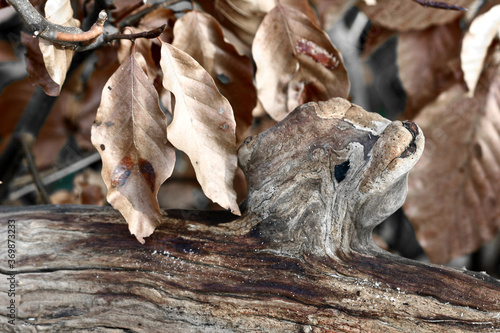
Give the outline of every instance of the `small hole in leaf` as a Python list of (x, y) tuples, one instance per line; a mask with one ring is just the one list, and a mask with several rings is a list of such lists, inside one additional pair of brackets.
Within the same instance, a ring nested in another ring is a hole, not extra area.
[(107, 88), (110, 92), (112, 90), (111, 86), (108, 86)]
[(102, 144), (101, 143), (100, 148), (103, 152), (105, 150), (105, 146), (106, 145)]

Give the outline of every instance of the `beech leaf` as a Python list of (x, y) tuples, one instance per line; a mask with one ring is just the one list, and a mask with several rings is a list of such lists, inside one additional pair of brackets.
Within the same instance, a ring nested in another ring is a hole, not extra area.
[(421, 127), (426, 136), (426, 147), (421, 159), (409, 175), (409, 193), (404, 209), (415, 228), (418, 239), (433, 263), (445, 263), (454, 258), (474, 251), (497, 234), (500, 226), (500, 204), (499, 200), (500, 186), (500, 78), (498, 74), (487, 90), (483, 89), (473, 98), (467, 97), (464, 89), (461, 84), (457, 84), (441, 94), (436, 101), (423, 109), (415, 120)]
[(211, 15), (197, 11), (191, 11), (178, 20), (174, 27), (174, 40), (173, 45), (187, 53), (197, 61), (211, 76), (216, 84), (218, 89), (229, 101), (233, 108), (235, 119), (237, 124), (236, 129), (237, 141), (241, 142), (248, 136), (247, 130), (252, 123), (252, 112), (257, 100), (255, 87), (253, 83), (253, 66), (250, 59), (246, 56), (239, 55), (235, 47), (225, 41), (221, 26)]
[(442, 92), (457, 82), (461, 76), (460, 65), (460, 47), (462, 34), (458, 20), (444, 25), (434, 26), (424, 30), (399, 33), (397, 49), (397, 60), (400, 78), (407, 95), (407, 100), (405, 114), (407, 118), (411, 118), (424, 106), (433, 100)]
[(256, 81), (258, 97), (264, 108), (276, 121), (282, 120), (285, 116), (299, 105), (311, 101), (320, 101), (335, 97), (347, 98), (349, 90), (349, 79), (340, 52), (334, 47), (326, 33), (306, 15), (292, 7), (284, 6), (276, 6), (264, 19), (257, 32), (252, 47), (252, 52), (257, 66)]
[[(425, 29), (433, 25), (441, 25), (455, 20), (464, 15), (463, 11), (437, 9), (430, 7), (424, 7), (414, 1), (408, 0), (377, 0), (375, 4), (370, 4), (366, 1), (358, 3), (358, 7), (369, 17), (371, 21), (384, 27), (394, 30), (399, 31), (420, 30)], [(453, 0), (452, 4), (468, 8), (476, 2), (473, 0)]]
[(42, 54), (39, 47), (40, 41), (39, 39), (35, 39), (31, 36), (21, 31), (21, 41), (26, 47), (26, 51), (25, 55), (26, 61), (26, 69), (33, 84), (38, 84), (45, 92), (48, 96), (58, 96), (60, 92), (60, 85), (54, 82), (50, 76), (45, 65)]
[[(63, 49), (46, 40), (41, 39), (39, 45), (47, 71), (54, 82), (59, 85), (59, 93), (66, 78), (66, 74), (70, 66), (74, 51), (67, 49)], [(73, 18), (73, 10), (69, 0), (59, 1), (61, 0), (47, 0), (45, 7), (45, 12), (47, 20), (53, 23), (71, 27), (79, 27), (80, 23), (78, 20)]]
[(161, 215), (157, 199), (157, 195), (160, 185), (172, 174), (175, 158), (175, 150), (167, 143), (167, 121), (158, 104), (158, 94), (132, 54), (125, 61), (109, 79), (103, 89), (101, 102), (92, 129), (91, 136), (92, 142), (101, 155), (103, 165), (102, 175), (108, 190), (107, 198), (114, 208), (120, 211), (128, 223), (130, 232), (135, 235), (140, 242), (144, 244), (144, 237), (150, 236), (160, 222)]
[(480, 76), (483, 69), (483, 65), (485, 60), (488, 49), (495, 37), (499, 34), (500, 24), (500, 4), (492, 7), (489, 11), (479, 16), (474, 19), (464, 37), (462, 46), (461, 57), (462, 70), (464, 74), (464, 79), (469, 89), (469, 96), (473, 95)]
[(224, 208), (229, 209), (235, 214), (240, 214), (239, 208), (236, 201), (236, 194), (233, 188), (233, 180), (237, 165), (235, 130), (235, 121), (231, 106), (227, 99), (219, 93), (214, 81), (210, 75), (199, 63), (186, 53), (172, 45), (162, 42), (160, 63), (163, 73), (163, 86), (175, 96), (175, 106), (173, 112), (173, 119), (168, 129), (168, 139), (177, 148), (183, 151), (188, 155), (195, 170), (197, 179), (201, 186), (206, 196)]

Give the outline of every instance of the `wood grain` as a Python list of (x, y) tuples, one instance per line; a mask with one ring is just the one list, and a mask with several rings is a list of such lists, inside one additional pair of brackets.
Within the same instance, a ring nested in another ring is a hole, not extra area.
[[(246, 142), (240, 150), (240, 162), (248, 177), (249, 195), (241, 207), (243, 215), (237, 218), (227, 212), (165, 211), (159, 228), (142, 245), (130, 235), (124, 219), (111, 208), (88, 206), (42, 206), (26, 208), (0, 208), (0, 235), (7, 235), (7, 219), (16, 220), (16, 303), (18, 307), (16, 326), (9, 325), (7, 315), (8, 295), (0, 292), (0, 331), (5, 332), (207, 332), (448, 332), (493, 332), (500, 329), (500, 282), (484, 274), (425, 264), (405, 259), (376, 248), (371, 239), (371, 231), (383, 216), (399, 205), (406, 186), (406, 175), (414, 162), (405, 158), (419, 157), (423, 143), (416, 126), (383, 120), (341, 100), (325, 103), (312, 103), (294, 112), (279, 125)], [(347, 159), (351, 162), (344, 178), (335, 177), (334, 166)], [(6, 280), (11, 273), (3, 259), (0, 263), (1, 279)], [(414, 152), (406, 148), (416, 144)]]

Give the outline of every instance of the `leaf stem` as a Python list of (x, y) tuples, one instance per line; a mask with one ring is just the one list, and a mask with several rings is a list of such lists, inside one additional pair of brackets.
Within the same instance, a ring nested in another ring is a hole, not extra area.
[(165, 24), (155, 29), (149, 31), (139, 32), (141, 33), (125, 34), (118, 33), (111, 35), (110, 34), (107, 38), (109, 41), (119, 39), (126, 39), (133, 40), (139, 38), (147, 38), (149, 39), (158, 37), (165, 29), (167, 25), (168, 24)]

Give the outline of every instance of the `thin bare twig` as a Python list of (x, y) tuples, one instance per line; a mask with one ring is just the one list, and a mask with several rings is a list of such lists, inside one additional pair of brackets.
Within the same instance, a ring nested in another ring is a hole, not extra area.
[(424, 7), (430, 7), (438, 9), (454, 10), (461, 11), (465, 11), (468, 9), (457, 5), (451, 5), (444, 2), (425, 1), (423, 0), (411, 0), (419, 4)]
[(125, 34), (117, 33), (112, 35), (106, 36), (109, 41), (113, 40), (122, 39), (126, 39), (133, 40), (139, 38), (147, 38), (149, 39), (158, 37), (165, 29), (167, 25), (168, 24), (165, 24), (155, 29), (149, 31), (139, 32), (141, 33)]
[(23, 133), (20, 137), (20, 141), (28, 167), (32, 176), (32, 178), (40, 195), (41, 199), (44, 204), (51, 204), (50, 199), (43, 184), (41, 179), (36, 165), (34, 161), (33, 154), (31, 148), (35, 140), (34, 135), (27, 133)]
[[(166, 24), (156, 29), (140, 33), (132, 34), (123, 34), (119, 33), (109, 34), (109, 30), (117, 29), (108, 25), (108, 34), (106, 34), (104, 24), (108, 17), (104, 9), (100, 12), (96, 22), (88, 31), (84, 31), (78, 28), (62, 26), (50, 22), (43, 17), (31, 4), (28, 0), (9, 0), (11, 4), (23, 21), (26, 26), (36, 38), (42, 38), (77, 52), (92, 50), (100, 47), (114, 40), (119, 39), (156, 38), (166, 29)], [(167, 1), (167, 4), (172, 3), (177, 1)], [(154, 6), (149, 8), (156, 8)]]
[[(40, 178), (45, 186), (54, 182), (71, 174), (83, 169), (96, 162), (100, 160), (100, 156), (98, 152), (90, 154), (75, 162), (57, 169), (54, 171)], [(31, 183), (29, 183), (21, 187), (14, 189), (9, 193), (8, 200), (11, 201), (16, 200), (29, 193), (35, 190), (35, 186)]]

